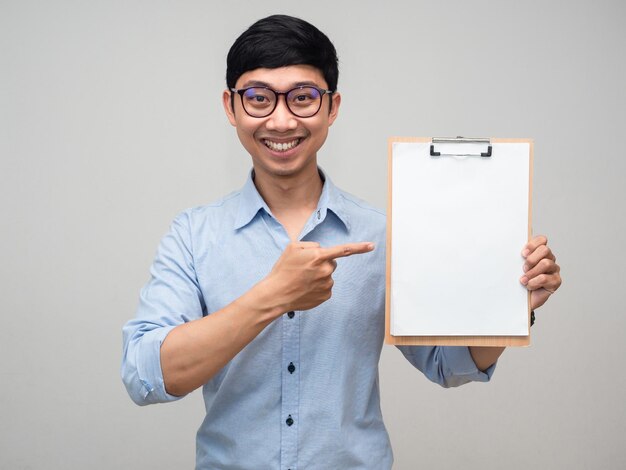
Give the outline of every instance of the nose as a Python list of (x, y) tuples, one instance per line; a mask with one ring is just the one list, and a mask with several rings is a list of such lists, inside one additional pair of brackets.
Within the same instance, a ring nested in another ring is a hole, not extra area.
[(296, 117), (291, 113), (286, 104), (285, 100), (285, 96), (280, 96), (276, 108), (270, 116), (266, 124), (267, 129), (279, 132), (283, 132), (296, 129), (298, 124)]

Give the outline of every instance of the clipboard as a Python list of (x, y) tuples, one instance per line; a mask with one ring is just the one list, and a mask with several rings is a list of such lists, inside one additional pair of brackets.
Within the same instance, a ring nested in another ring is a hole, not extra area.
[(388, 142), (388, 180), (386, 303), (385, 343), (400, 345), (507, 346), (526, 346), (530, 344), (530, 294), (520, 282), (524, 260), (520, 252), (531, 236), (533, 141), (528, 139), (465, 138), (421, 138), (391, 137)]

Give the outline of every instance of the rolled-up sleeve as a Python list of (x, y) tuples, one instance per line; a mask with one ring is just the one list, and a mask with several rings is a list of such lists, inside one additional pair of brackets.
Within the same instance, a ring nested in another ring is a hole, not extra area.
[(136, 404), (143, 405), (172, 401), (182, 398), (166, 393), (160, 358), (160, 348), (167, 335), (172, 329), (181, 324), (202, 317), (205, 307), (195, 271), (193, 253), (190, 215), (186, 212), (177, 217), (172, 224), (169, 232), (162, 240), (151, 269), (151, 278), (141, 291), (139, 304), (135, 318), (129, 321), (123, 328), (123, 353), (121, 369), (122, 379), (130, 396)]
[(468, 347), (462, 346), (398, 346), (398, 348), (409, 362), (423, 373), (429, 380), (446, 388), (459, 386), (473, 381), (482, 382), (489, 382), (497, 364), (492, 365), (484, 372), (477, 368), (472, 358)]

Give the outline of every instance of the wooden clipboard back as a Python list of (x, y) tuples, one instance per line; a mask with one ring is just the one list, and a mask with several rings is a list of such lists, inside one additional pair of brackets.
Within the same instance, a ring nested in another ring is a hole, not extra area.
[[(388, 188), (386, 249), (386, 294), (385, 343), (395, 345), (419, 345), (430, 346), (437, 345), (460, 346), (530, 346), (530, 292), (528, 292), (528, 335), (524, 336), (399, 336), (391, 335), (391, 273), (392, 243), (392, 174), (393, 143), (431, 143), (434, 139), (430, 137), (390, 137), (388, 141)], [(529, 143), (529, 180), (528, 203), (528, 241), (532, 236), (532, 185), (533, 163), (533, 139), (520, 139), (490, 138), (490, 143)]]

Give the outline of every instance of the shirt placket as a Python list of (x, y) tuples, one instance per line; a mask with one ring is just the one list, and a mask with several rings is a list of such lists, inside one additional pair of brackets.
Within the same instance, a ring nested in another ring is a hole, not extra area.
[[(299, 374), (300, 362), (300, 312), (290, 311), (281, 317), (282, 327), (282, 355), (281, 359), (282, 379), (281, 426), (281, 470), (297, 470), (298, 450), (299, 408), (300, 386)], [(271, 234), (278, 246), (286, 247), (289, 241), (281, 225), (272, 217), (267, 214), (266, 223)], [(319, 208), (314, 213), (305, 226), (301, 235), (301, 241), (316, 226), (323, 221), (322, 212)]]
[(300, 385), (299, 376), (300, 360), (299, 327), (300, 317), (299, 312), (290, 311), (281, 318), (282, 324), (282, 391), (281, 424), (282, 428), (281, 437), (281, 470), (297, 470), (297, 453), (299, 418), (299, 389)]

